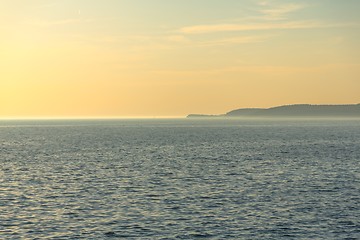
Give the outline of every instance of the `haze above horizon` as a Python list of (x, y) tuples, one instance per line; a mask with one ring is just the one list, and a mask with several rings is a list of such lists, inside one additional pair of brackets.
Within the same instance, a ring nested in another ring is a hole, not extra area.
[(195, 1), (127, 0), (92, 1), (84, 0), (6, 0), (0, 2), (0, 118), (89, 117), (109, 117), (130, 116), (134, 117), (175, 116), (185, 116), (190, 113), (219, 114), (233, 109), (253, 107), (265, 108), (279, 105), (303, 103), (316, 104), (348, 104), (360, 102), (360, 48), (358, 43), (360, 38), (360, 1), (354, 0), (343, 1), (333, 0), (310, 1), (270, 0), (199, 0)]

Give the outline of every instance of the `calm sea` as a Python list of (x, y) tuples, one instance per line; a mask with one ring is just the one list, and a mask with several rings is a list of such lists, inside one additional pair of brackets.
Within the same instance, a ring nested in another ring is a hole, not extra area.
[(204, 120), (128, 120), (0, 121), (0, 239), (205, 239), (360, 239), (360, 121), (286, 121)]

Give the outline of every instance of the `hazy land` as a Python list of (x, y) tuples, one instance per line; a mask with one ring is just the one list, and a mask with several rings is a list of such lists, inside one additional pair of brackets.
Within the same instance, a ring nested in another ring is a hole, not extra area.
[(219, 117), (232, 118), (237, 117), (252, 118), (263, 117), (300, 118), (360, 118), (360, 104), (338, 105), (321, 105), (299, 104), (294, 105), (287, 105), (279, 106), (268, 108), (244, 108), (233, 110), (224, 114), (215, 115), (197, 114), (191, 114), (186, 117), (188, 118), (210, 118)]

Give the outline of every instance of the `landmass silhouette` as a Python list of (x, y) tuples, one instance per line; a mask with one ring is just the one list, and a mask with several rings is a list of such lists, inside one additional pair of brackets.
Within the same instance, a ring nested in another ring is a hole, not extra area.
[(268, 108), (244, 108), (233, 110), (227, 113), (218, 115), (194, 114), (189, 114), (186, 118), (206, 118), (223, 117), (227, 118), (236, 117), (285, 117), (292, 118), (296, 117), (313, 118), (315, 117), (320, 118), (360, 118), (360, 104), (336, 105), (322, 105), (300, 104), (293, 105), (287, 105), (279, 106)]

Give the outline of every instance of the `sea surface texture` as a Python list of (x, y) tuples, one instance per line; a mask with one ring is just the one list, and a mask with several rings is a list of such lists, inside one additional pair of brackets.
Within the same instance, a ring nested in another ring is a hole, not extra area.
[(130, 120), (0, 121), (0, 239), (277, 239), (360, 239), (360, 120), (311, 121), (275, 121), (225, 120), (215, 119), (210, 121), (185, 119), (181, 120)]

